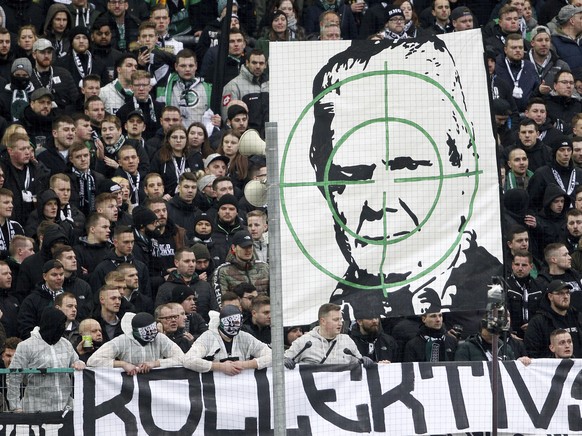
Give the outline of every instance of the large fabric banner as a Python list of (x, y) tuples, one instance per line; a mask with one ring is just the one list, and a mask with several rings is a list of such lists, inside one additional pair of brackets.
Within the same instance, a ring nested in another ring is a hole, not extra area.
[[(293, 371), (285, 371), (286, 415), (288, 436), (352, 435), (357, 434), (392, 435), (450, 434), (492, 431), (492, 413), (491, 365), (484, 362), (452, 362), (439, 364), (421, 363), (389, 364), (366, 370), (361, 368), (331, 365), (301, 365)], [(272, 435), (273, 421), (272, 393), (274, 389), (270, 370), (248, 371), (233, 377), (218, 373), (199, 374), (182, 368), (173, 368), (132, 377), (118, 370), (87, 370), (75, 373), (75, 434), (87, 436), (102, 435)], [(572, 434), (582, 431), (582, 364), (580, 360), (535, 360), (528, 368), (517, 362), (505, 362), (500, 365), (498, 419), (500, 434)]]
[(388, 316), (419, 314), (431, 310), (465, 310), (485, 307), (487, 285), (493, 275), (500, 274), (501, 240), (495, 143), (492, 133), (481, 33), (475, 30), (416, 40), (388, 41), (343, 41), (274, 43), (270, 47), (270, 119), (278, 124), (279, 184), (281, 207), (283, 286), (285, 326), (314, 322), (320, 304), (331, 301), (340, 305), (352, 315), (373, 309), (377, 315)]

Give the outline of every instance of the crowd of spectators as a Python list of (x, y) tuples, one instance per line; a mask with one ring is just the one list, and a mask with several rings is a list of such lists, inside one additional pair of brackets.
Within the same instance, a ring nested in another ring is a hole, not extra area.
[[(0, 4), (0, 341), (4, 368), (117, 366), (132, 375), (179, 364), (196, 371), (220, 371), (230, 375), (271, 365), (267, 207), (244, 193), (249, 180), (266, 181), (265, 156), (248, 154), (239, 148), (241, 135), (253, 128), (263, 139), (269, 115), (268, 45), (280, 41), (420, 38), (481, 28), (489, 83), (492, 126), (499, 163), (504, 253), (510, 321), (500, 342), (500, 356), (528, 363), (532, 357), (582, 357), (582, 244), (582, 46), (582, 0), (507, 0), (493, 3), (470, 0), (397, 0), (393, 2), (326, 0), (236, 0), (227, 18), (227, 1), (83, 0), (7, 0)], [(380, 320), (371, 309), (368, 317), (345, 324), (337, 305), (321, 306), (316, 326), (290, 326), (285, 329), (286, 366), (291, 369), (299, 362), (372, 364), (406, 361), (491, 360), (491, 336), (482, 312), (447, 317), (437, 307), (417, 319)], [(6, 411), (46, 411), (70, 407), (68, 376), (27, 377), (27, 388), (21, 396), (22, 374), (10, 374), (1, 401)], [(228, 57), (220, 66), (219, 40), (227, 43)], [(212, 107), (212, 94), (221, 91), (219, 107)], [(222, 35), (222, 22), (230, 19), (229, 35)], [(46, 389), (43, 399), (31, 389)]]

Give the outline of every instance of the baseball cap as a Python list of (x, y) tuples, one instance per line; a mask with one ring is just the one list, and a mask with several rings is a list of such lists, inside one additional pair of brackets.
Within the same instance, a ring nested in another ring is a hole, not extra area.
[(582, 13), (582, 7), (576, 7), (572, 5), (567, 5), (563, 7), (562, 7), (559, 12), (556, 18), (559, 24), (564, 24), (577, 13)]
[(41, 38), (34, 42), (33, 47), (33, 51), (42, 51), (50, 48), (54, 50), (54, 48), (49, 40), (44, 38)]
[(548, 293), (552, 293), (565, 289), (571, 290), (572, 289), (572, 285), (561, 280), (553, 280), (548, 286), (547, 291)]
[(48, 88), (43, 87), (37, 89), (32, 92), (31, 97), (30, 96), (31, 101), (35, 101), (43, 97), (47, 96), (53, 99), (53, 96), (51, 92)]
[(251, 236), (249, 232), (245, 230), (243, 230), (236, 232), (233, 236), (232, 240), (232, 244), (238, 246), (245, 248), (253, 245), (253, 241)]
[(222, 160), (227, 166), (230, 160), (228, 157), (221, 155), (217, 153), (214, 153), (209, 155), (205, 160), (204, 158), (204, 167), (207, 168), (209, 164), (216, 160)]

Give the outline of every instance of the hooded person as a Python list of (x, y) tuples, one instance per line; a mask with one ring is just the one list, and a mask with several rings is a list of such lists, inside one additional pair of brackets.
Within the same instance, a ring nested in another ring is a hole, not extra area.
[(202, 280), (208, 280), (212, 275), (216, 267), (213, 259), (208, 248), (205, 244), (199, 242), (194, 244), (191, 248), (195, 256), (196, 260), (196, 272)]
[(70, 241), (74, 240), (74, 228), (71, 222), (67, 220), (61, 220), (61, 204), (60, 200), (54, 191), (50, 189), (44, 191), (37, 197), (36, 208), (29, 216), (24, 229), (25, 235), (37, 239), (37, 229), (39, 224), (44, 221), (50, 221), (60, 226), (65, 234), (66, 238)]
[(570, 206), (570, 197), (565, 193), (561, 187), (555, 184), (549, 184), (546, 188), (543, 199), (543, 210), (536, 215), (537, 227), (536, 233), (538, 237), (538, 247), (546, 247), (549, 243), (559, 242), (566, 224), (566, 213)]
[(56, 224), (49, 226), (46, 230), (39, 251), (25, 259), (21, 265), (15, 287), (15, 296), (21, 301), (34, 289), (35, 285), (43, 280), (43, 265), (53, 258), (53, 252), (59, 247), (65, 245), (69, 245), (69, 241), (65, 233), (61, 227)]
[[(43, 37), (50, 41), (55, 51), (54, 54), (55, 59), (65, 56), (71, 50), (70, 41), (68, 37), (68, 33), (72, 27), (72, 17), (70, 12), (64, 4), (54, 3), (49, 7), (43, 28)], [(57, 28), (55, 26), (54, 20), (57, 14), (64, 14), (66, 18), (66, 24), (63, 29)]]
[[(67, 319), (65, 314), (57, 309), (50, 307), (43, 311), (39, 325), (33, 330), (29, 339), (19, 343), (10, 365), (10, 369), (39, 368), (73, 368), (79, 371), (85, 367), (70, 343), (63, 335)], [(68, 373), (32, 374), (27, 375), (28, 382), (21, 400), (21, 385), (24, 374), (17, 372), (7, 375), (7, 382), (8, 386), (7, 395), (10, 411), (39, 412), (46, 412), (63, 411), (67, 406), (72, 407), (72, 387), (71, 378)]]
[(121, 368), (129, 375), (148, 372), (154, 368), (165, 368), (182, 365), (184, 355), (180, 347), (164, 335), (160, 335), (153, 315), (143, 312), (136, 314), (129, 312), (124, 315), (121, 323), (124, 334), (105, 343), (88, 359), (87, 366), (92, 367)]
[(30, 96), (35, 89), (30, 80), (33, 73), (32, 65), (29, 59), (25, 58), (18, 58), (13, 61), (10, 70), (10, 82), (0, 92), (0, 115), (9, 121), (15, 122), (21, 119), (23, 115), (25, 107), (29, 105), (30, 101)]
[(272, 360), (271, 348), (248, 333), (241, 331), (242, 323), (242, 314), (236, 306), (228, 305), (221, 310), (218, 319), (218, 326), (213, 320), (216, 316), (216, 312), (211, 312), (211, 320), (208, 331), (204, 332), (192, 346), (184, 358), (184, 366), (191, 370), (203, 373), (211, 371), (218, 371), (232, 376), (240, 374), (244, 369), (262, 369), (271, 366)]

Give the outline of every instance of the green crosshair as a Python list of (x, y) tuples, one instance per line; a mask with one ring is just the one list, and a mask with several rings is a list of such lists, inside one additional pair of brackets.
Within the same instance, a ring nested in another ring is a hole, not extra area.
[[(317, 269), (338, 282), (363, 290), (381, 290), (386, 294), (389, 288), (401, 287), (429, 274), (448, 258), (458, 245), (466, 228), (472, 217), (475, 198), (478, 190), (480, 170), (474, 135), (465, 115), (454, 98), (442, 85), (431, 78), (415, 72), (406, 70), (388, 70), (386, 61), (383, 69), (359, 73), (339, 81), (328, 87), (316, 96), (302, 111), (292, 128), (287, 138), (282, 158), (279, 185), (282, 212), (287, 226), (295, 242), (302, 253)], [(398, 237), (389, 239), (387, 234), (386, 191), (382, 189), (383, 207), (383, 238), (379, 240), (367, 238), (356, 233), (344, 223), (337, 213), (328, 189), (324, 189), (326, 201), (336, 223), (349, 235), (366, 244), (383, 246), (382, 257), (378, 274), (381, 282), (377, 285), (365, 285), (346, 280), (330, 271), (311, 255), (303, 244), (292, 223), (287, 209), (286, 189), (312, 187), (373, 184), (375, 180), (344, 180), (338, 181), (329, 179), (329, 172), (334, 158), (342, 146), (356, 131), (375, 123), (385, 123), (385, 171), (388, 171), (390, 147), (389, 142), (389, 123), (401, 123), (419, 131), (430, 143), (437, 157), (438, 174), (420, 177), (395, 178), (393, 183), (415, 183), (433, 181), (438, 183), (434, 199), (426, 215), (412, 231)], [(297, 129), (315, 104), (329, 93), (344, 85), (375, 76), (384, 76), (384, 116), (368, 120), (357, 125), (345, 132), (335, 145), (326, 163), (323, 182), (285, 182), (285, 175), (287, 159)], [(415, 122), (401, 118), (389, 116), (388, 109), (388, 76), (407, 76), (423, 81), (436, 88), (442, 93), (459, 114), (464, 126), (470, 137), (470, 143), (475, 162), (475, 171), (443, 175), (443, 164), (437, 143), (424, 128)], [(474, 177), (473, 189), (464, 222), (460, 226), (454, 239), (445, 252), (434, 262), (415, 275), (399, 282), (385, 282), (383, 270), (389, 245), (395, 244), (413, 236), (431, 217), (438, 203), (445, 179)]]

